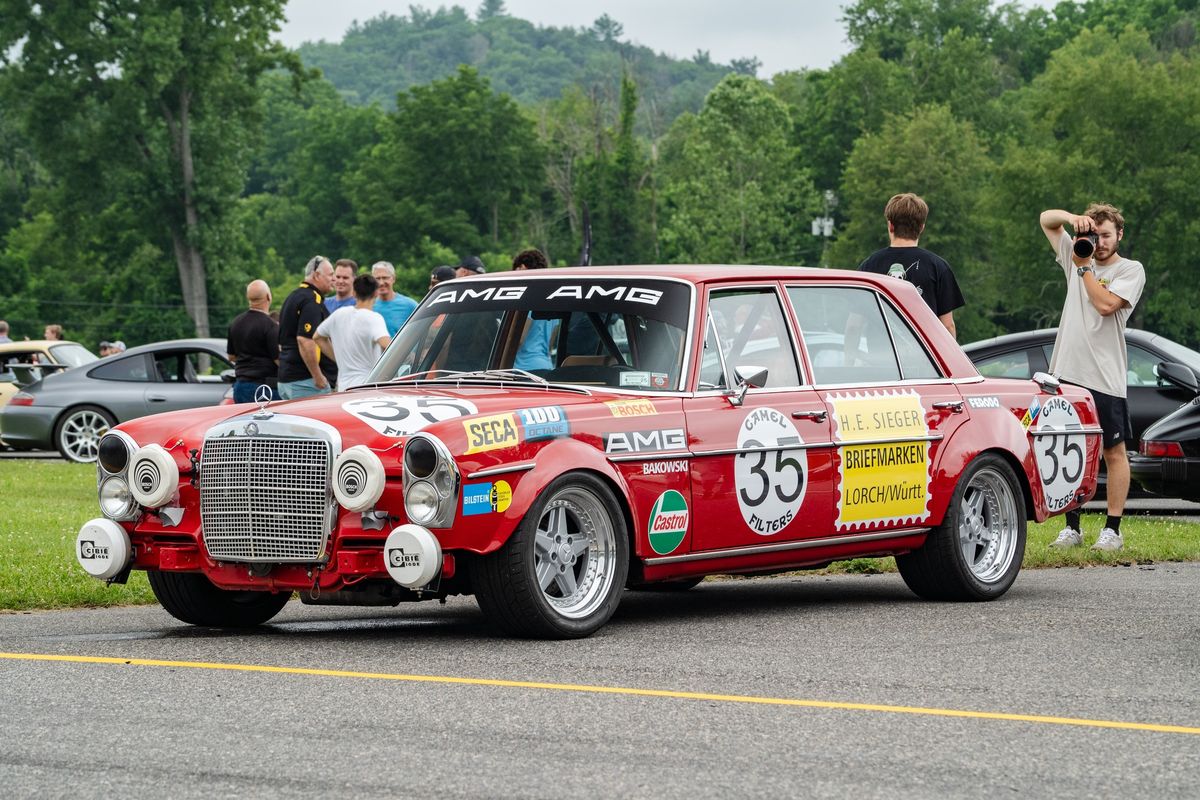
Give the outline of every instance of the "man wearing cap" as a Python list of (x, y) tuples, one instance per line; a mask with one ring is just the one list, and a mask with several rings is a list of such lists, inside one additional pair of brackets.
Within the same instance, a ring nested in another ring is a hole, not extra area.
[(463, 258), (456, 268), (457, 277), (468, 277), (474, 275), (479, 275), (486, 274), (487, 269), (479, 257), (472, 255)]
[(454, 279), (457, 275), (455, 268), (448, 265), (440, 265), (432, 270), (429, 286), (430, 291), (439, 283)]
[(231, 322), (228, 331), (226, 352), (235, 366), (235, 381), (233, 385), (233, 399), (235, 403), (251, 403), (258, 386), (267, 385), (271, 390), (273, 399), (279, 399), (276, 391), (279, 353), (279, 325), (269, 317), (269, 313), (272, 297), (268, 284), (262, 280), (254, 280), (246, 286), (246, 296), (249, 308)]
[(382, 316), (386, 323), (389, 336), (394, 337), (418, 305), (416, 301), (404, 295), (394, 292), (395, 267), (388, 261), (378, 261), (372, 265), (372, 274), (378, 285), (377, 295), (373, 310)]
[(280, 397), (285, 400), (330, 392), (337, 375), (336, 363), (321, 353), (313, 338), (317, 327), (330, 314), (324, 305), (324, 294), (330, 290), (333, 278), (333, 267), (331, 262), (323, 256), (315, 256), (306, 264), (304, 281), (286, 298), (280, 311), (278, 389)]

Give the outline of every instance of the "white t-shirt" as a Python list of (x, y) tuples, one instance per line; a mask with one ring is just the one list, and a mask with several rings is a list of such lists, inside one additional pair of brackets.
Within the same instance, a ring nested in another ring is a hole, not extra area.
[(1145, 284), (1144, 268), (1140, 262), (1122, 258), (1107, 266), (1092, 264), (1095, 278), (1111, 292), (1129, 303), (1108, 316), (1101, 315), (1090, 301), (1084, 284), (1071, 257), (1073, 238), (1064, 231), (1059, 243), (1057, 259), (1067, 278), (1067, 292), (1050, 365), (1052, 373), (1072, 383), (1116, 397), (1125, 398), (1127, 394), (1127, 351), (1124, 335), (1127, 321), (1140, 298)]
[(347, 306), (336, 310), (318, 326), (316, 333), (331, 340), (338, 370), (337, 390), (341, 391), (365, 383), (367, 374), (374, 366), (383, 352), (377, 340), (388, 336), (387, 326), (383, 317), (375, 311)]

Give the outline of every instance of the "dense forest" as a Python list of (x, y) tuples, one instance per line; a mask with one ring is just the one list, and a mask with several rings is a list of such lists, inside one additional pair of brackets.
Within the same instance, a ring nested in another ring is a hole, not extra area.
[[(131, 344), (190, 334), (223, 335), (250, 278), (266, 278), (280, 303), (312, 254), (396, 263), (399, 288), (420, 297), (432, 267), (477, 252), (492, 269), (506, 269), (513, 251), (537, 245), (559, 265), (575, 264), (589, 222), (593, 263), (707, 262), (851, 267), (887, 241), (882, 206), (894, 192), (916, 191), (932, 210), (923, 242), (955, 267), (968, 304), (957, 316), (960, 341), (1056, 322), (1063, 283), (1036, 220), (1045, 207), (1081, 211), (1092, 199), (1113, 202), (1126, 212), (1125, 255), (1144, 262), (1149, 282), (1132, 324), (1200, 345), (1200, 265), (1192, 254), (1200, 237), (1200, 0), (1065, 0), (1049, 10), (980, 0), (859, 0), (843, 6), (843, 22), (852, 50), (830, 68), (762, 76), (753, 54), (724, 66), (702, 53), (677, 61), (626, 42), (620, 23), (605, 14), (587, 29), (543, 28), (508, 15), (502, 1), (382, 16), (351, 28), (340, 41), (287, 50), (271, 39), (284, 14), (284, 0), (189, 2), (185, 0), (89, 0), (55, 5), (0, 0), (0, 311), (19, 338), (55, 321), (85, 345), (117, 337)], [(812, 222), (825, 216), (834, 222), (828, 237)]]

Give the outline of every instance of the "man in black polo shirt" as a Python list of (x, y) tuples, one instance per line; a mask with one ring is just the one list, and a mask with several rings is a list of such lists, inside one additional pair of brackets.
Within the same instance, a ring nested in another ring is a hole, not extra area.
[(233, 385), (233, 398), (235, 403), (252, 403), (257, 386), (265, 384), (271, 388), (273, 399), (279, 399), (276, 393), (279, 325), (269, 317), (272, 296), (268, 284), (260, 279), (248, 284), (246, 291), (249, 310), (236, 317), (229, 326), (227, 340), (227, 353), (235, 365), (236, 380)]
[(321, 353), (313, 339), (318, 325), (329, 315), (324, 303), (324, 295), (331, 289), (334, 269), (330, 261), (322, 256), (314, 256), (306, 265), (304, 282), (286, 298), (280, 312), (278, 390), (284, 400), (331, 392), (330, 387), (336, 382), (337, 370), (335, 363)]

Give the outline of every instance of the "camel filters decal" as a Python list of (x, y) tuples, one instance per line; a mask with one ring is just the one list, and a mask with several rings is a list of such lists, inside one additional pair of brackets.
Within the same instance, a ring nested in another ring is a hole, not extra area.
[(1052, 513), (1060, 512), (1071, 503), (1081, 483), (1085, 465), (1087, 439), (1084, 433), (1065, 435), (1058, 432), (1082, 429), (1081, 421), (1073, 404), (1065, 397), (1055, 396), (1044, 400), (1033, 431), (1035, 456), (1048, 510)]
[(841, 529), (853, 529), (878, 524), (915, 524), (926, 518), (930, 483), (929, 434), (920, 398), (916, 393), (896, 391), (825, 396), (833, 410), (835, 434), (840, 460), (839, 492), (837, 526)]
[(655, 502), (651, 511), (648, 527), (649, 542), (654, 552), (660, 555), (667, 555), (677, 549), (686, 535), (690, 517), (690, 513), (685, 498), (678, 491), (668, 490), (659, 496)]
[(806, 450), (784, 448), (803, 444), (798, 431), (786, 415), (774, 408), (759, 408), (748, 413), (739, 428), (737, 446), (740, 451), (735, 459), (734, 470), (738, 504), (744, 521), (751, 530), (763, 537), (781, 532), (794, 519), (803, 502), (808, 482), (808, 464)]

